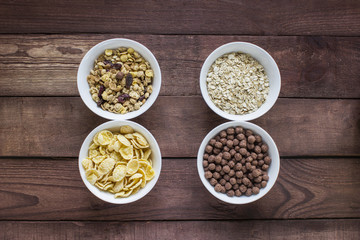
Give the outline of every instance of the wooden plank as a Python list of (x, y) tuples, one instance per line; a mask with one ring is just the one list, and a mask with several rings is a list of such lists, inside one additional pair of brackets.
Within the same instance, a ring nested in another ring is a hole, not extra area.
[[(0, 144), (0, 156), (33, 156), (56, 157), (76, 157), (83, 141), (89, 132), (105, 120), (95, 115), (84, 105), (79, 97), (23, 97), (2, 98), (0, 105)], [(275, 141), (282, 156), (309, 156), (313, 155), (332, 156), (360, 156), (359, 142), (360, 136), (359, 128), (360, 112), (359, 100), (297, 99), (279, 99), (273, 108), (266, 114), (253, 122), (267, 130)], [(153, 106), (145, 114), (133, 120), (143, 125), (152, 133), (159, 143), (163, 157), (196, 157), (199, 145), (207, 133), (216, 126), (226, 121), (211, 111), (201, 97), (159, 97)]]
[(0, 96), (78, 96), (76, 84), (77, 69), (81, 59), (90, 48), (97, 43), (108, 38), (121, 37), (133, 39), (146, 45), (156, 56), (161, 67), (163, 79), (160, 95), (175, 96), (200, 95), (199, 80), (200, 69), (207, 56), (216, 48), (222, 44), (234, 41), (243, 41), (255, 43), (268, 51), (278, 63), (282, 77), (281, 97), (343, 98), (360, 98), (360, 84), (358, 84), (360, 72), (360, 44), (359, 37), (265, 37), (243, 36), (204, 36), (190, 35), (186, 36), (144, 35), (21, 35), (0, 35), (0, 86)]
[(90, 193), (84, 185), (79, 175), (77, 159), (20, 159), (10, 159), (2, 158), (0, 162), (0, 200), (0, 220), (114, 220), (118, 221), (141, 220), (162, 220), (259, 219), (288, 219), (311, 218), (360, 218), (360, 192), (355, 189), (360, 189), (360, 180), (358, 176), (360, 168), (360, 159), (347, 158), (307, 159), (282, 159), (279, 177), (272, 190), (260, 200), (243, 206), (232, 205), (221, 202), (212, 196), (205, 188), (200, 181), (196, 166), (196, 159), (163, 159), (163, 167), (158, 183), (148, 195), (134, 203), (125, 205), (115, 205), (104, 202)]
[(151, 222), (65, 222), (61, 221), (57, 222), (24, 222), (10, 221), (0, 222), (0, 230), (3, 239), (47, 239), (51, 238), (60, 239), (81, 239), (91, 237), (91, 239), (149, 239), (147, 240), (158, 239), (238, 239), (240, 238), (253, 239), (341, 239), (348, 240), (357, 239), (360, 234), (360, 219), (339, 220), (308, 220), (304, 221), (300, 220), (264, 221), (260, 220), (250, 221), (191, 221)]
[(129, 0), (120, 2), (116, 1), (48, 1), (43, 0), (34, 2), (22, 0), (23, 1), (2, 1), (0, 11), (1, 33), (64, 33), (75, 32), (108, 33), (141, 33), (172, 34), (222, 34), (263, 35), (341, 35), (350, 36), (359, 35), (360, 29), (360, 6), (358, 1), (347, 0), (343, 1), (329, 1), (313, 0), (305, 2), (294, 2), (272, 1), (268, 2), (260, 1), (252, 1), (244, 3), (236, 1), (149, 1)]

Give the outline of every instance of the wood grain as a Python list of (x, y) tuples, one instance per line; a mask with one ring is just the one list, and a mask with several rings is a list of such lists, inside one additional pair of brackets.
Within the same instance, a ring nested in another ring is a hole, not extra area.
[(206, 58), (214, 49), (223, 44), (234, 41), (242, 41), (251, 42), (262, 47), (270, 53), (278, 64), (282, 77), (281, 97), (341, 98), (360, 98), (360, 84), (358, 84), (360, 72), (360, 37), (261, 37), (249, 36), (205, 36), (189, 35), (185, 36), (175, 35), (95, 35), (0, 35), (0, 42), (0, 96), (79, 96), (76, 84), (77, 68), (82, 58), (89, 49), (100, 41), (111, 38), (122, 37), (133, 39), (146, 45), (154, 54), (157, 58), (161, 67), (163, 80), (160, 94), (168, 96), (179, 96), (200, 95), (199, 78), (201, 67)]
[[(83, 141), (89, 132), (101, 123), (107, 121), (93, 113), (84, 105), (79, 97), (24, 97), (2, 98), (0, 105), (0, 140), (1, 144), (0, 151), (1, 156), (77, 157)], [(265, 129), (273, 138), (277, 145), (282, 156), (311, 156), (315, 155), (330, 156), (359, 156), (360, 123), (360, 107), (359, 100), (298, 99), (279, 99), (273, 108), (266, 114), (253, 122)], [(153, 106), (143, 115), (134, 120), (148, 129), (157, 138), (163, 157), (196, 157), (198, 149), (202, 140), (211, 129), (226, 121), (211, 111), (201, 97), (159, 97)]]
[(118, 2), (114, 0), (102, 1), (72, 1), (68, 0), (62, 1), (13, 1), (7, 0), (2, 2), (0, 10), (1, 33), (64, 33), (79, 32), (102, 33), (144, 33), (167, 34), (210, 34), (251, 35), (331, 35), (358, 36), (360, 31), (360, 5), (358, 1), (347, 0), (343, 1), (329, 1), (313, 0), (304, 2), (262, 1), (250, 1), (246, 3), (232, 0), (224, 1), (218, 1), (212, 0), (205, 3), (201, 1), (148, 1), (130, 0)]
[(118, 221), (139, 220), (169, 220), (252, 219), (284, 219), (315, 218), (360, 218), (360, 192), (355, 190), (360, 188), (359, 172), (360, 168), (360, 158), (290, 159), (281, 159), (281, 167), (279, 176), (276, 183), (269, 193), (258, 201), (242, 206), (226, 204), (213, 197), (205, 188), (199, 178), (196, 166), (196, 159), (163, 159), (161, 175), (155, 187), (148, 195), (134, 203), (126, 205), (115, 205), (104, 202), (90, 193), (83, 183), (79, 175), (78, 162), (77, 158), (63, 159), (39, 159), (17, 158), (9, 159), (3, 158), (0, 162), (0, 203), (0, 220), (114, 220)]
[(11, 239), (49, 239), (49, 236), (56, 236), (55, 239), (83, 239), (87, 238), (96, 239), (146, 239), (150, 240), (165, 239), (192, 239), (196, 240), (209, 239), (236, 239), (243, 238), (252, 240), (263, 239), (333, 239), (356, 240), (360, 234), (360, 220), (356, 219), (342, 220), (278, 220), (264, 221), (260, 220), (248, 221), (200, 221), (142, 222), (62, 222), (20, 222), (12, 221), (0, 222), (0, 235), (4, 240)]

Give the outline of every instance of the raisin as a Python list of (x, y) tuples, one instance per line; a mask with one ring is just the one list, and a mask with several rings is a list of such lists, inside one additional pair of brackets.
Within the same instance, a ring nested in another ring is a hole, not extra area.
[(127, 94), (123, 94), (118, 97), (118, 102), (120, 102), (122, 104), (131, 97)]
[(129, 72), (126, 76), (126, 88), (129, 89), (133, 82), (133, 78), (131, 74)]
[(97, 106), (100, 107), (104, 102), (104, 101), (101, 97), (100, 99), (97, 103)]
[(116, 70), (120, 70), (122, 66), (120, 63), (115, 63), (115, 65), (114, 63), (112, 67), (116, 69)]
[(100, 85), (98, 96), (101, 100), (102, 98), (102, 96), (101, 96), (105, 89), (106, 88), (102, 85)]
[(140, 101), (144, 100), (145, 96), (143, 95), (139, 97), (138, 101)]

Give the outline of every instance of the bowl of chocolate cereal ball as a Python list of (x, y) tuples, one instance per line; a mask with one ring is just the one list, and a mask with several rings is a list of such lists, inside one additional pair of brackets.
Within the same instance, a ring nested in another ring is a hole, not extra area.
[(281, 85), (281, 78), (279, 69), (274, 59), (263, 49), (253, 44), (245, 42), (232, 42), (227, 44), (220, 46), (209, 55), (203, 64), (200, 75), (200, 87), (203, 98), (209, 107), (217, 114), (227, 119), (237, 121), (245, 121), (252, 120), (261, 116), (271, 109), (278, 97)]
[(267, 194), (276, 182), (280, 168), (280, 159), (277, 147), (270, 135), (262, 128), (252, 123), (247, 122), (231, 121), (220, 125), (209, 132), (203, 140), (198, 151), (197, 162), (198, 173), (203, 184), (210, 193), (217, 198), (225, 202), (233, 204), (246, 204), (258, 200)]
[(77, 86), (81, 97), (86, 106), (93, 112), (102, 117), (113, 120), (124, 120), (136, 117), (148, 110), (155, 101), (160, 91), (161, 83), (161, 72), (160, 67), (155, 57), (150, 50), (138, 42), (129, 39), (119, 38), (104, 41), (97, 44), (88, 51), (83, 58), (79, 66), (77, 76)]

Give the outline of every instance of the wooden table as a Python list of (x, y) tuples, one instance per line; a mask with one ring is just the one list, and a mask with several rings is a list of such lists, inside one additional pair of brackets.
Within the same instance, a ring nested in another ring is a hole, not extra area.
[[(0, 239), (240, 239), (360, 239), (360, 1), (322, 1), (314, 0), (294, 2), (282, 1), (110, 1), (45, 1), (5, 0), (0, 3), (0, 123)], [(96, 43), (114, 37), (129, 38), (143, 43), (154, 53), (162, 69), (163, 82), (160, 95), (153, 106), (145, 113), (134, 120), (151, 131), (159, 143), (163, 157), (163, 168), (157, 185), (145, 198), (127, 205), (113, 205), (99, 200), (88, 191), (80, 178), (77, 158), (82, 141), (91, 130), (106, 120), (93, 114), (81, 101), (76, 86), (77, 68), (84, 54)], [(282, 77), (280, 98), (269, 112), (253, 122), (267, 130), (277, 143), (281, 156), (281, 170), (275, 186), (264, 198), (244, 206), (231, 205), (218, 201), (203, 187), (196, 170), (196, 154), (203, 137), (214, 127), (225, 121), (210, 110), (201, 97), (198, 78), (205, 58), (218, 46), (233, 41), (244, 41), (256, 44), (268, 51), (278, 63)]]

